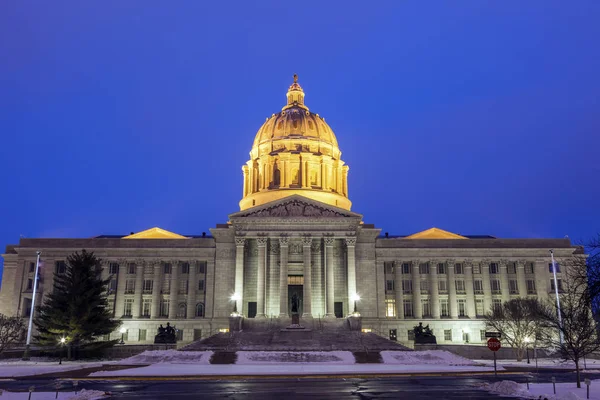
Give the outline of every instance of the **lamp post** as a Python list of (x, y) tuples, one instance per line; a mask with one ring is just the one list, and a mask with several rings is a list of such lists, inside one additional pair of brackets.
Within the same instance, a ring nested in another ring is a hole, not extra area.
[(60, 341), (60, 345), (59, 360), (59, 365), (63, 364), (62, 363), (62, 359), (63, 351), (66, 340), (66, 338), (65, 337), (61, 337)]
[(529, 351), (529, 346), (530, 338), (528, 337), (527, 336), (524, 340), (526, 348), (527, 360), (527, 364), (530, 364)]
[(360, 299), (360, 296), (358, 294), (354, 294), (352, 298), (352, 299), (354, 303), (354, 309), (353, 314), (356, 316), (360, 315), (359, 314), (357, 310), (357, 303)]
[(124, 339), (124, 335), (127, 331), (123, 326), (120, 330), (121, 335), (122, 334), (120, 343), (119, 344), (123, 345), (125, 344)]
[(34, 277), (33, 294), (32, 293), (31, 308), (29, 318), (28, 330), (27, 333), (26, 346), (24, 354), (22, 358), (24, 360), (29, 360), (30, 345), (31, 337), (31, 332), (32, 328), (33, 318), (35, 307), (35, 299), (37, 288), (39, 268), (40, 259), (41, 251), (36, 251), (37, 258), (36, 259), (36, 265)]

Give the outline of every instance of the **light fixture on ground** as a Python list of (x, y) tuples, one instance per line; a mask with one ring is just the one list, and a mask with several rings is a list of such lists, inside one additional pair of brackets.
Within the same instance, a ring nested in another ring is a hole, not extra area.
[(61, 347), (60, 346), (59, 359), (59, 364), (62, 364), (62, 358), (64, 346), (66, 342), (66, 338), (65, 337), (61, 337), (59, 342)]
[(529, 344), (531, 341), (532, 340), (528, 337), (525, 337), (524, 342), (525, 342), (526, 350), (527, 360), (527, 364), (530, 364), (529, 349)]
[(240, 299), (240, 295), (238, 293), (234, 293), (231, 297), (231, 301), (233, 301), (234, 305), (233, 311), (231, 314), (232, 317), (236, 317), (240, 316), (240, 315), (237, 308), (237, 303)]
[(352, 314), (354, 316), (360, 316), (360, 314), (357, 309), (357, 303), (360, 299), (360, 297), (358, 294), (354, 294), (352, 297), (352, 298), (354, 305), (354, 310)]
[(127, 329), (123, 327), (120, 330), (120, 332), (122, 336), (121, 335), (121, 340), (119, 344), (124, 345), (124, 335), (127, 331)]

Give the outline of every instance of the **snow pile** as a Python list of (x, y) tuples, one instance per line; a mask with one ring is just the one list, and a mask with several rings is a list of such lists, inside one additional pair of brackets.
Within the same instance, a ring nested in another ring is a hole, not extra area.
[(430, 350), (426, 351), (415, 351), (411, 352), (397, 351), (383, 351), (380, 353), (383, 361), (386, 364), (421, 365), (452, 365), (456, 366), (461, 365), (476, 365), (473, 361), (459, 356), (444, 350)]
[(143, 353), (121, 360), (119, 364), (131, 365), (132, 364), (152, 364), (161, 363), (184, 364), (208, 364), (213, 353), (212, 351), (201, 351), (193, 352), (195, 351), (184, 352), (173, 350), (156, 350), (152, 351), (144, 351)]
[[(520, 384), (513, 381), (501, 381), (490, 384), (484, 384), (481, 388), (488, 391), (503, 395), (516, 396), (522, 398), (540, 400), (579, 400), (586, 399), (586, 387), (583, 383), (581, 388), (577, 388), (575, 382), (566, 382), (556, 383), (556, 395), (553, 395), (554, 391), (552, 383), (530, 383), (530, 388), (528, 391), (526, 384)], [(600, 391), (594, 389), (600, 384), (600, 380), (594, 380), (590, 388), (590, 399), (595, 400), (600, 400)]]
[(237, 364), (247, 365), (250, 364), (261, 364), (302, 363), (337, 364), (354, 364), (355, 362), (352, 352), (342, 351), (318, 352), (278, 352), (248, 351), (237, 351)]
[(66, 400), (90, 400), (103, 398), (106, 392), (94, 390), (88, 390), (82, 389), (82, 390), (78, 392), (74, 395), (66, 398), (68, 399)]
[(508, 395), (519, 396), (523, 397), (528, 395), (527, 389), (525, 384), (520, 384), (516, 382), (508, 380), (497, 382), (485, 386), (485, 389), (491, 392), (504, 395)]

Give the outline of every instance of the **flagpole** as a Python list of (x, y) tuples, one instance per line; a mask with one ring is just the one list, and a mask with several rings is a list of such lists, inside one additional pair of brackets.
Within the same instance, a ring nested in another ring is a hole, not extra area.
[(35, 272), (34, 277), (34, 281), (32, 298), (27, 335), (26, 346), (24, 354), (22, 360), (29, 360), (30, 345), (32, 328), (33, 318), (35, 307), (35, 299), (37, 288), (38, 280), (39, 266), (41, 251), (36, 252), (37, 255)]
[(563, 327), (562, 322), (562, 318), (561, 314), (559, 294), (558, 289), (556, 271), (556, 266), (553, 255), (553, 250), (551, 249), (550, 251), (552, 263), (552, 269), (555, 289), (556, 301), (558, 315), (559, 327), (560, 344), (562, 345), (564, 341), (563, 331), (562, 330)]

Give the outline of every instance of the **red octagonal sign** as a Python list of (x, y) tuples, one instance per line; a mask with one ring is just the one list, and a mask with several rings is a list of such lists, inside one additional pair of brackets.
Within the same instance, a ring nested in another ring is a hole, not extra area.
[(496, 338), (491, 338), (487, 341), (487, 345), (490, 350), (494, 351), (498, 351), (501, 347), (501, 342)]

